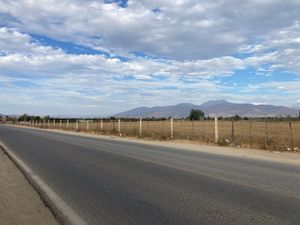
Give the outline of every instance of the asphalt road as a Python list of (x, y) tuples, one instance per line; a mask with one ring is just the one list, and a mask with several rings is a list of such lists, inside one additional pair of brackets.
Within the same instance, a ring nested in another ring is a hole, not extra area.
[(199, 225), (222, 224), (254, 224), (281, 225), (288, 224), (295, 225), (300, 224), (300, 166), (210, 154), (135, 143), (104, 139), (82, 137), (38, 130), (0, 126), (0, 140), (34, 171), (71, 207), (89, 224), (120, 225), (174, 225), (195, 224)]

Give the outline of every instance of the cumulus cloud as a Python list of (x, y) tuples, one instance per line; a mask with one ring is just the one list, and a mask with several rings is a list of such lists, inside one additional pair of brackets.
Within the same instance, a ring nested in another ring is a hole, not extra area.
[[(25, 32), (45, 34), (55, 38), (87, 44), (95, 48), (106, 49), (110, 51), (138, 51), (147, 52), (155, 55), (167, 57), (171, 59), (188, 59), (211, 58), (229, 55), (237, 51), (241, 45), (251, 43), (257, 40), (263, 40), (270, 35), (288, 27), (292, 27), (299, 19), (300, 4), (298, 0), (293, 0), (285, 2), (279, 0), (265, 1), (254, 0), (239, 1), (235, 0), (225, 1), (197, 1), (193, 0), (181, 1), (145, 1), (129, 0), (127, 9), (115, 4), (106, 4), (100, 1), (36, 0), (38, 1), (21, 0), (19, 1), (3, 1), (0, 7), (0, 12), (9, 22), (8, 24)], [(160, 9), (157, 13), (154, 9)]]
[(117, 58), (110, 58), (104, 55), (87, 55), (83, 54), (79, 55), (65, 53), (61, 49), (57, 49), (47, 46), (41, 46), (36, 43), (33, 43), (28, 35), (22, 34), (16, 31), (5, 28), (0, 28), (0, 32), (4, 34), (0, 42), (2, 49), (6, 54), (0, 57), (0, 64), (3, 71), (12, 72), (25, 71), (33, 75), (50, 74), (77, 73), (92, 73), (105, 76), (116, 75), (133, 75), (144, 79), (148, 77), (163, 75), (182, 77), (186, 76), (205, 77), (222, 76), (232, 74), (235, 69), (240, 69), (244, 68), (244, 62), (237, 58), (227, 56), (227, 57), (214, 58), (206, 60), (196, 60), (186, 61), (166, 60), (148, 59), (140, 57), (133, 58), (127, 61), (123, 61)]

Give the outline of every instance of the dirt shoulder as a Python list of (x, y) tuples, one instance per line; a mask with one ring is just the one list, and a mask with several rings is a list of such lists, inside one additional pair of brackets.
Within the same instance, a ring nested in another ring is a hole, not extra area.
[(15, 165), (0, 148), (0, 224), (3, 225), (58, 225), (58, 223), (48, 208), (44, 204), (37, 193), (28, 182), (24, 176)]
[[(214, 144), (205, 144), (194, 141), (180, 140), (167, 140), (163, 141), (148, 139), (143, 139), (135, 137), (130, 137), (112, 136), (90, 133), (81, 132), (69, 131), (54, 129), (45, 129), (48, 131), (59, 133), (63, 133), (73, 135), (89, 137), (105, 139), (116, 140), (128, 142), (132, 142), (159, 146), (170, 147), (179, 149), (183, 150), (196, 151), (214, 154), (220, 155), (231, 156), (242, 158), (256, 159), (289, 164), (300, 165), (300, 152), (282, 152), (256, 149), (218, 146)], [(36, 128), (28, 127), (21, 126), (21, 127), (31, 129), (36, 129), (40, 130), (40, 128)]]

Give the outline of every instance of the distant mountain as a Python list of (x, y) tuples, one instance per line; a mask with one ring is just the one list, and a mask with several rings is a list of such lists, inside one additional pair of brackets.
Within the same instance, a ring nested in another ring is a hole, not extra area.
[(115, 117), (122, 118), (146, 118), (157, 117), (155, 118), (164, 117), (183, 118), (188, 116), (192, 108), (193, 109), (199, 109), (203, 111), (206, 116), (215, 117), (215, 116), (230, 117), (236, 115), (244, 117), (261, 117), (268, 116), (272, 117), (277, 116), (298, 116), (299, 111), (295, 108), (291, 108), (282, 106), (266, 105), (257, 105), (246, 103), (232, 103), (225, 100), (215, 100), (206, 102), (200, 105), (196, 105), (188, 103), (183, 103), (175, 105), (165, 106), (145, 107), (141, 107), (137, 108), (124, 112), (119, 113), (114, 115)]
[(155, 117), (157, 118), (162, 117), (170, 117), (179, 118), (186, 117), (186, 115), (189, 115), (191, 109), (197, 109), (200, 107), (199, 106), (188, 103), (180, 103), (182, 104), (168, 106), (164, 106), (146, 107), (141, 107), (137, 108), (124, 112), (113, 115), (116, 117), (121, 117), (136, 118), (134, 117), (141, 118), (145, 118), (150, 117), (148, 118)]
[(210, 116), (212, 117), (217, 116), (230, 117), (236, 115), (238, 115), (244, 117), (261, 117), (268, 116), (272, 117), (277, 116), (297, 116), (298, 114), (298, 110), (294, 108), (284, 107), (285, 106), (263, 105), (257, 105), (246, 103), (238, 104), (240, 103), (232, 103), (222, 100), (224, 101), (213, 101), (202, 104), (200, 107), (205, 113), (205, 114)]

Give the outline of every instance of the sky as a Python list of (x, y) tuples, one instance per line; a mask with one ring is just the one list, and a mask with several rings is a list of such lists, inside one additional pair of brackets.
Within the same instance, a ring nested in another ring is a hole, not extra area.
[(198, 104), (210, 100), (225, 99), (231, 102), (280, 105), (300, 108), (300, 0), (213, 0), (163, 0), (157, 1), (143, 0), (0, 0), (0, 114), (31, 114), (63, 116), (106, 116), (141, 106), (171, 105), (184, 102)]

